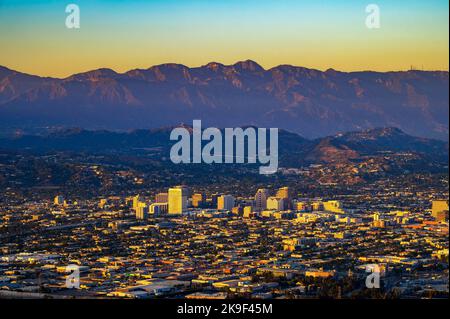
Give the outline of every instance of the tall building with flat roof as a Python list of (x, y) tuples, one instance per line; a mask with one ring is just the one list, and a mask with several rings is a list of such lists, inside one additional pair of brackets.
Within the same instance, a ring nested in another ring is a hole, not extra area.
[(139, 208), (140, 201), (140, 197), (141, 196), (137, 195), (133, 197), (132, 202), (132, 206), (134, 210), (135, 208), (135, 211), (138, 206)]
[(281, 187), (283, 188), (279, 188), (276, 194), (276, 197), (279, 198), (286, 199), (290, 199), (289, 188), (290, 187)]
[(243, 210), (243, 216), (244, 218), (248, 218), (251, 217), (251, 216), (253, 212), (253, 207), (251, 206), (245, 206)]
[(223, 195), (219, 197), (218, 198), (218, 204), (217, 206), (219, 210), (232, 210), (233, 206), (234, 208), (235, 201), (234, 197), (230, 195)]
[(255, 207), (256, 211), (261, 211), (265, 209), (266, 209), (267, 200), (269, 196), (269, 191), (266, 189), (258, 189), (258, 190), (255, 196)]
[(206, 201), (206, 197), (204, 193), (196, 193), (192, 195), (192, 206), (195, 207), (202, 207)]
[(267, 209), (271, 210), (282, 211), (284, 210), (284, 203), (285, 199), (276, 197), (269, 197), (267, 200)]
[(276, 194), (276, 197), (282, 199), (283, 199), (284, 204), (284, 209), (291, 209), (292, 206), (290, 194), (289, 187), (281, 187), (283, 188), (279, 188)]
[(177, 187), (170, 188), (168, 192), (168, 213), (171, 214), (181, 214), (187, 210), (188, 196), (188, 188), (185, 186), (175, 186)]
[(139, 203), (141, 204), (137, 206), (135, 210), (136, 214), (136, 219), (140, 220), (144, 220), (148, 218), (148, 213), (149, 209), (147, 205), (143, 203)]

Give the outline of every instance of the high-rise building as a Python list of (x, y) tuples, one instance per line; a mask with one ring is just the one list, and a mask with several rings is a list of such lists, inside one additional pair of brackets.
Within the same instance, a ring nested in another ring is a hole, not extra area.
[(255, 196), (255, 210), (257, 211), (261, 211), (265, 209), (266, 209), (267, 199), (269, 196), (269, 191), (266, 189), (258, 189), (258, 190)]
[(188, 196), (188, 188), (185, 186), (177, 186), (169, 189), (168, 194), (168, 213), (171, 214), (181, 214), (187, 210)]
[(252, 216), (253, 212), (253, 207), (251, 206), (245, 206), (243, 210), (243, 217), (246, 218), (250, 218)]
[(168, 201), (168, 193), (158, 193), (155, 197), (155, 202), (158, 203), (167, 203)]
[(276, 197), (285, 199), (289, 199), (290, 197), (289, 191), (289, 187), (283, 187), (279, 189), (278, 190), (276, 194)]
[(192, 195), (192, 206), (198, 208), (198, 207), (202, 207), (205, 204), (206, 198), (205, 194), (201, 193), (197, 193)]
[(289, 189), (289, 187), (283, 187), (277, 190), (276, 197), (284, 200), (284, 209), (291, 209), (292, 205), (291, 204), (291, 199)]
[(141, 196), (137, 195), (133, 197), (132, 202), (132, 207), (135, 211), (136, 209), (139, 205), (140, 201), (140, 197)]
[(212, 194), (211, 197), (211, 205), (212, 207), (216, 207), (217, 205), (217, 200), (220, 195), (218, 194)]
[(232, 210), (232, 209), (234, 206), (235, 200), (233, 196), (229, 195), (223, 195), (219, 197), (218, 198), (217, 208), (220, 210)]
[(273, 197), (269, 197), (267, 200), (267, 209), (270, 210), (283, 211), (284, 209), (284, 200), (283, 198)]
[(432, 216), (438, 221), (444, 221), (449, 218), (449, 205), (447, 200), (436, 200), (432, 201)]
[(148, 207), (146, 204), (142, 203), (141, 203), (135, 208), (136, 214), (136, 218), (140, 220), (144, 220), (148, 218)]

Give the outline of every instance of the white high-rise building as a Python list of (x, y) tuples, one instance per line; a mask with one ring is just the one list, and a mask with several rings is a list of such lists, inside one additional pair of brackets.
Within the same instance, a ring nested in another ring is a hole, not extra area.
[(189, 196), (188, 192), (188, 188), (184, 186), (177, 186), (169, 189), (168, 194), (168, 213), (171, 214), (181, 214), (187, 210), (188, 196)]
[(219, 197), (218, 198), (218, 210), (230, 210), (234, 207), (235, 201), (234, 197), (230, 195), (223, 195)]

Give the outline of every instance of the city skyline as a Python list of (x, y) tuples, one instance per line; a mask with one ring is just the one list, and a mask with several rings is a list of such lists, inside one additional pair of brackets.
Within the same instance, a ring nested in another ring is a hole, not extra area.
[(448, 1), (278, 0), (0, 0), (0, 302), (4, 299), (115, 299), (147, 299), (141, 305), (179, 315), (190, 314), (211, 317), (228, 314), (277, 315), (292, 306), (294, 313), (314, 300), (314, 312), (341, 307), (320, 307), (329, 300), (404, 299), (423, 307), (422, 299), (448, 300), (449, 294), (449, 24)]

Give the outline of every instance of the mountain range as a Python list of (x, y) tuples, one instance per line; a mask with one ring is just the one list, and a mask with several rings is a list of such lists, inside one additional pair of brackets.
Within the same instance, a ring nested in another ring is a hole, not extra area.
[(199, 67), (190, 68), (179, 64), (166, 64), (119, 73), (109, 69), (100, 69), (73, 75), (63, 79), (35, 76), (0, 67), (0, 128), (23, 128), (57, 126), (76, 127), (93, 130), (123, 130), (156, 128), (184, 123), (192, 123), (192, 119), (201, 119), (204, 126), (229, 127), (252, 125), (260, 127), (275, 127), (297, 133), (306, 138), (317, 138), (350, 131), (363, 131), (369, 129), (395, 127), (410, 135), (447, 140), (449, 136), (449, 76), (447, 71), (420, 71), (416, 70), (393, 72), (342, 72), (331, 69), (324, 71), (288, 65), (282, 65), (266, 70), (255, 62), (249, 60), (230, 65), (212, 63)]

